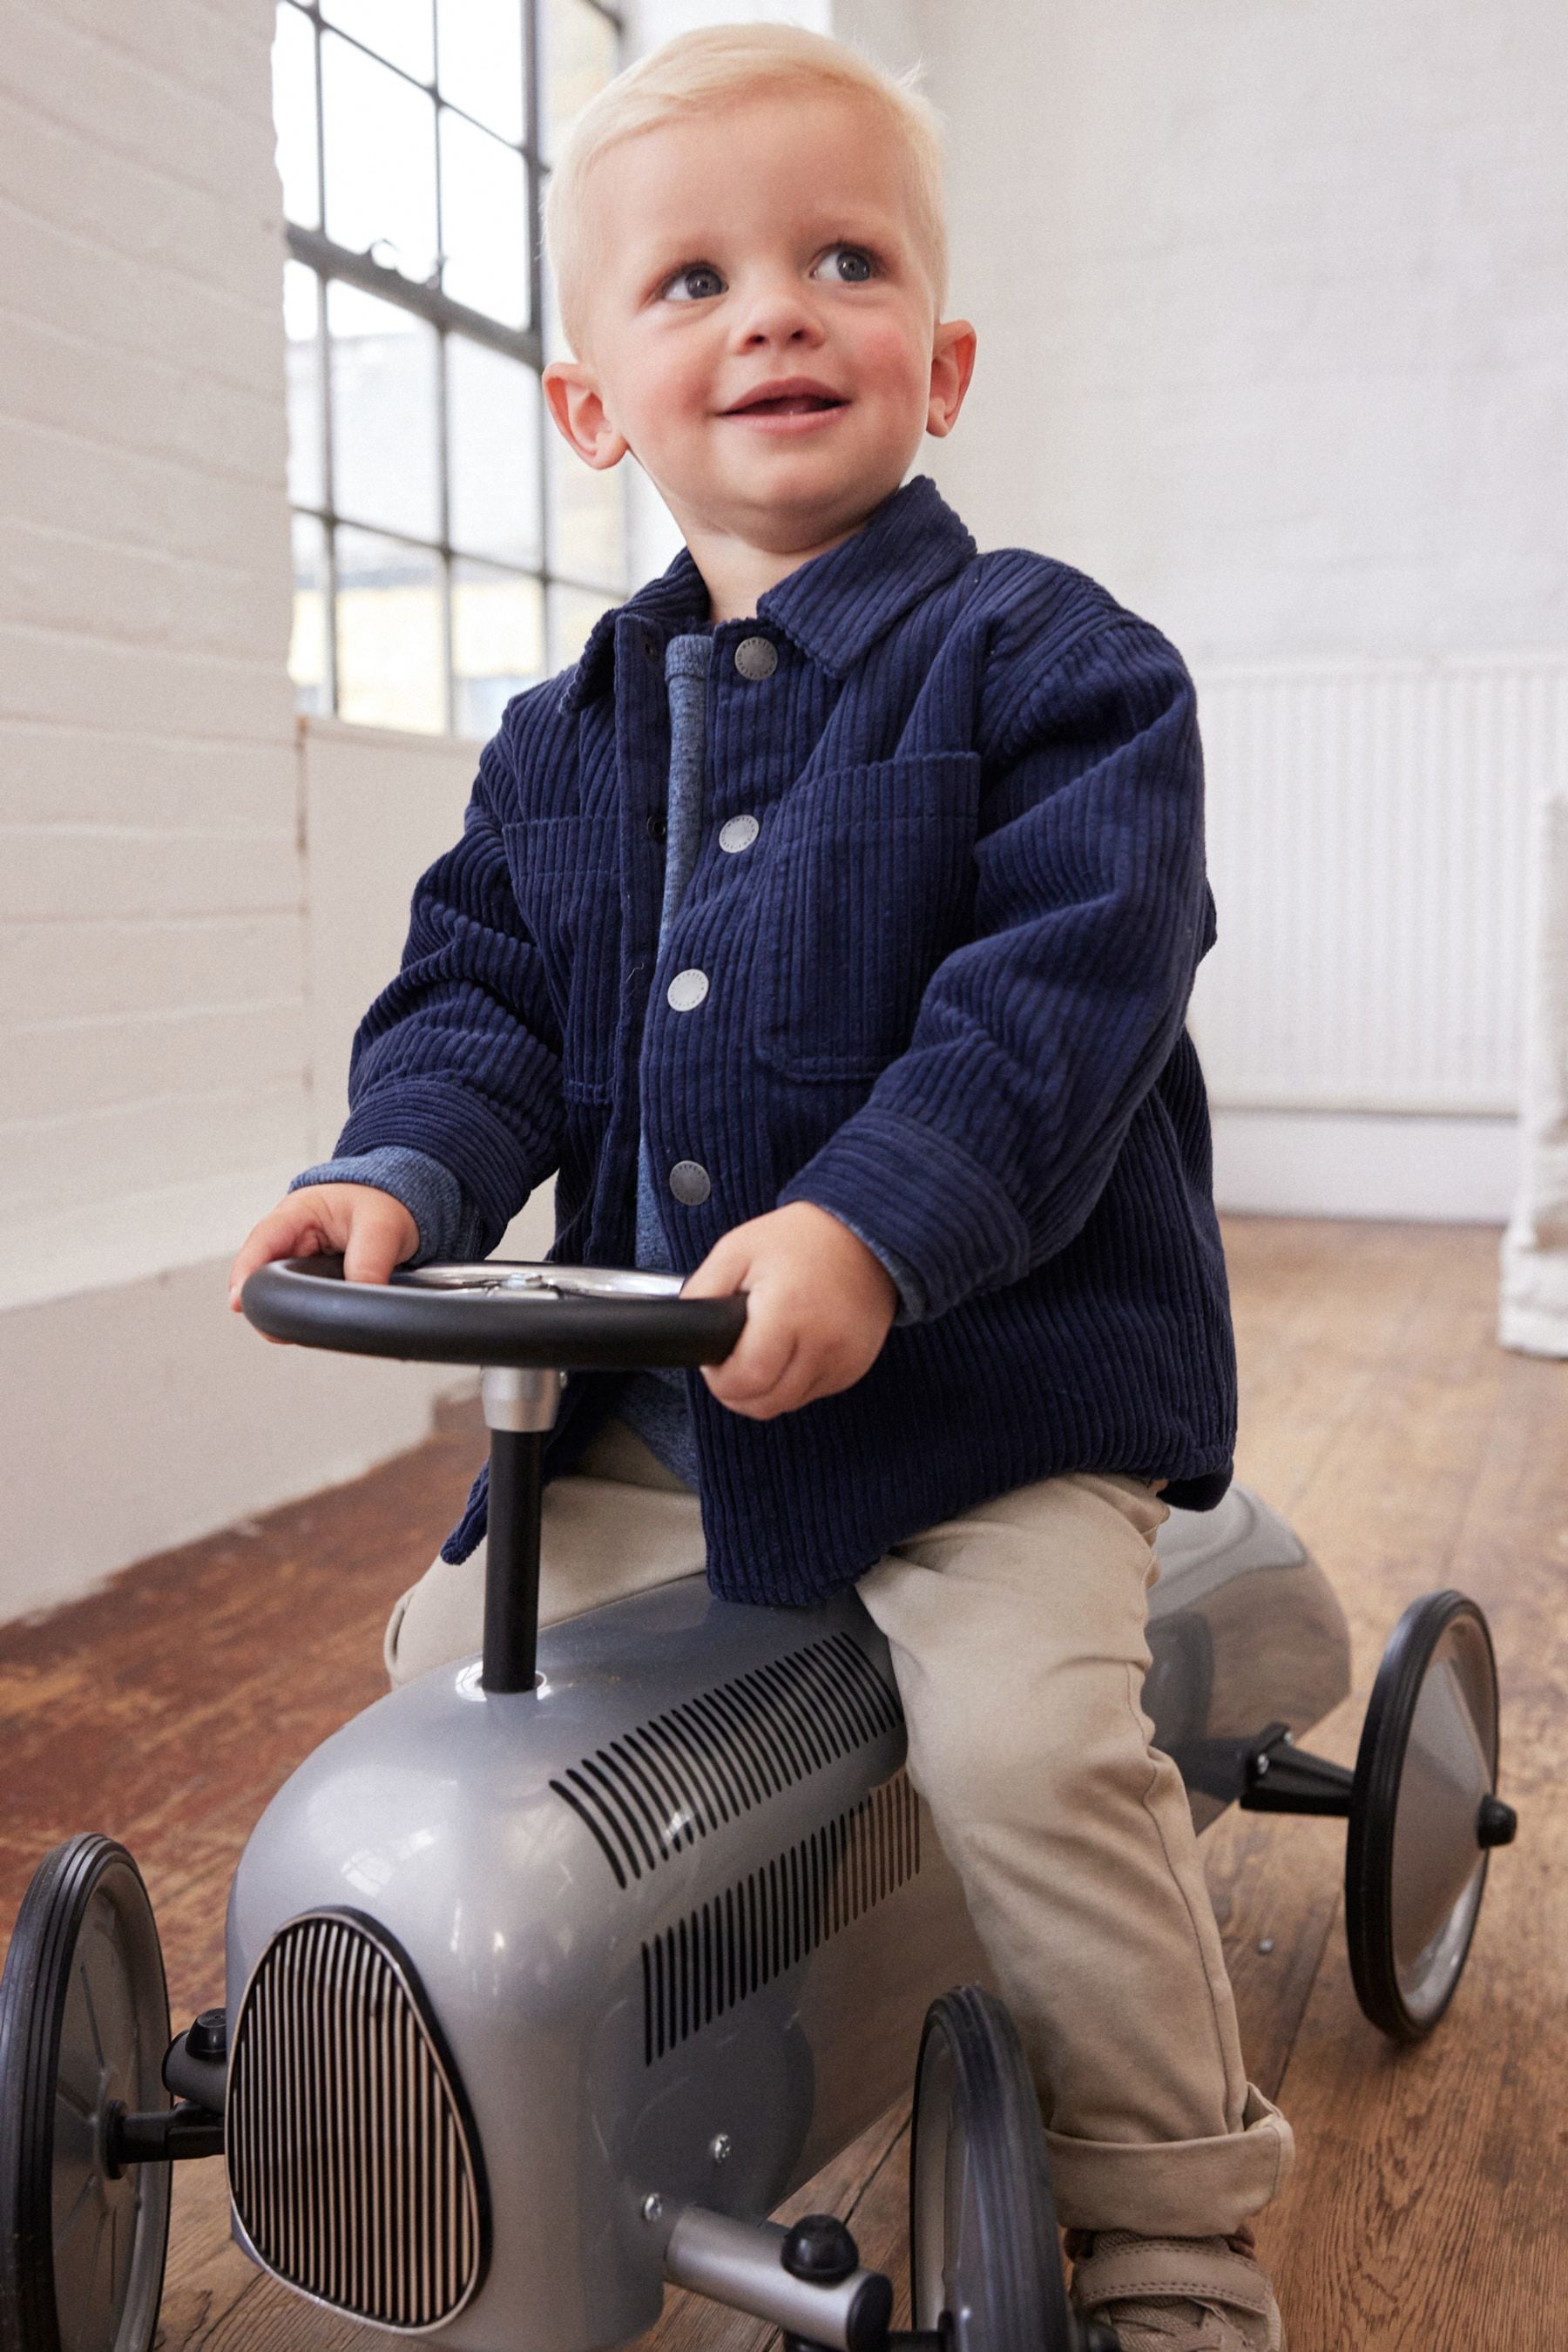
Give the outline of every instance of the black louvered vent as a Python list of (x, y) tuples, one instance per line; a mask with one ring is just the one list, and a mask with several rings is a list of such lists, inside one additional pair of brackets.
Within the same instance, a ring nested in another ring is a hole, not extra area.
[(325, 1912), (298, 1918), (278, 1932), (255, 1970), (237, 2019), (229, 2073), (226, 2138), (230, 2189), (237, 2217), (263, 2265), (303, 2294), (384, 2328), (420, 2333), (441, 2326), (467, 2305), (482, 2276), (486, 2252), (484, 2185), (455, 2074), (405, 1958), (382, 1930), (349, 1913)]
[(550, 1785), (593, 1832), (622, 1888), (696, 1840), (896, 1727), (900, 1720), (899, 1700), (854, 1639), (841, 1633), (748, 1672), (637, 1726), (567, 1770)]
[(919, 1803), (906, 1772), (901, 1771), (860, 1801), (642, 1945), (646, 2063), (653, 2063), (788, 1969), (917, 1874), (921, 1867)]

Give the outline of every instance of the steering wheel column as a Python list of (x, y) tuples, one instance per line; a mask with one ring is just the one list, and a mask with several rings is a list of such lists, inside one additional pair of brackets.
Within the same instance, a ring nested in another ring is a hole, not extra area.
[(536, 1681), (543, 1453), (545, 1439), (557, 1416), (563, 1375), (556, 1369), (533, 1367), (489, 1367), (482, 1372), (481, 1397), (489, 1439), (489, 1507), (481, 1686), (490, 1694), (532, 1691)]

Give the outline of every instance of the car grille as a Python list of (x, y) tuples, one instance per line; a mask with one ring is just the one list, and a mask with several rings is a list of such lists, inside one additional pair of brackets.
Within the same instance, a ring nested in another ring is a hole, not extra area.
[(622, 1732), (618, 1738), (594, 1751), (550, 1785), (594, 1835), (622, 1890), (702, 1837), (897, 1728), (901, 1717), (896, 1694), (854, 1640), (843, 1633), (774, 1659)]
[(918, 1799), (905, 1771), (901, 1771), (860, 1801), (642, 1944), (645, 2064), (653, 2064), (886, 1900), (921, 1872), (921, 1826)]
[(384, 1931), (353, 1912), (310, 1913), (281, 1928), (266, 1949), (247, 1988), (231, 2045), (226, 2137), (231, 2191), (237, 2218), (263, 2265), (310, 2298), (388, 2328), (417, 2333), (445, 2325), (472, 2296), (484, 2272), (486, 2211), (482, 2176), (457, 2076), (405, 1958)]

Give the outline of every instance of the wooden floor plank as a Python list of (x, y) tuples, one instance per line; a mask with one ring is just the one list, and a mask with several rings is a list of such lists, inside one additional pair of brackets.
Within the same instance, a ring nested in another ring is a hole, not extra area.
[[(1230, 1220), (1226, 1227), (1242, 1374), (1238, 1475), (1291, 1519), (1324, 1567), (1352, 1617), (1356, 1664), (1353, 1696), (1311, 1736), (1314, 1751), (1352, 1763), (1366, 1695), (1385, 1633), (1423, 1578), (1401, 1546), (1383, 1546), (1377, 1573), (1368, 1576), (1358, 1478), (1384, 1452), (1379, 1416), (1405, 1412), (1404, 1388), (1435, 1328), (1447, 1338), (1455, 1290), (1471, 1305), (1472, 1322), (1496, 1249), (1493, 1235), (1447, 1230), (1436, 1249), (1431, 1229), (1266, 1220)], [(1250, 2076), (1276, 2098), (1320, 1965), (1342, 1949), (1338, 1911), (1345, 1833), (1338, 1823), (1229, 1813), (1205, 1836), (1205, 1872), (1226, 1948)], [(1443, 1535), (1441, 1497), (1422, 1492), (1435, 1538)], [(1358, 1499), (1336, 1517), (1334, 1499), (1350, 1480)], [(1471, 1456), (1484, 1440), (1485, 1412), (1471, 1433)]]
[(1227, 1969), (1235, 1993), (1243, 2050), (1249, 2078), (1269, 2097), (1278, 2100), (1297, 2032), (1316, 1980), (1327, 1941), (1336, 1928), (1344, 1843), (1344, 1831), (1338, 1822), (1242, 1814), (1232, 1811), (1207, 1830), (1203, 1842), (1206, 1880), (1221, 1931)]
[[(1205, 1837), (1205, 1853), (1255, 2080), (1281, 2097), (1299, 2131), (1300, 2166), (1261, 2231), (1290, 2318), (1292, 2352), (1544, 2352), (1568, 2339), (1557, 2315), (1568, 2293), (1568, 2047), (1562, 1953), (1568, 1946), (1563, 1581), (1568, 1564), (1568, 1368), (1502, 1355), (1493, 1341), (1496, 1235), (1483, 1231), (1242, 1220), (1226, 1228), (1243, 1371), (1242, 1474), (1290, 1517), (1331, 1573), (1353, 1628), (1356, 1694), (1312, 1743), (1349, 1761), (1383, 1641), (1407, 1598), (1448, 1580), (1474, 1591), (1492, 1614), (1505, 1686), (1505, 1791), (1522, 1810), (1521, 1845), (1497, 1857), (1471, 1968), (1448, 2021), (1415, 2053), (1391, 2053), (1359, 2016), (1351, 1995), (1338, 1904), (1344, 1836), (1338, 1824), (1229, 1814)], [(0, 1934), (42, 1849), (82, 1826), (121, 1834), (141, 1860), (159, 1912), (178, 2014), (216, 1997), (226, 1884), (253, 1821), (293, 1763), (380, 1689), (379, 1634), (392, 1600), (432, 1556), (483, 1446), (472, 1411), (454, 1416), (432, 1444), (357, 1484), (138, 1567), (90, 1599), (38, 1623), (0, 1629)], [(162, 2339), (168, 2352), (364, 2352), (382, 2338), (303, 2305), (258, 2275), (228, 2242), (221, 2171), (181, 2167)], [(903, 2279), (908, 2128), (897, 2107), (793, 2203), (851, 2214), (865, 2256)], [(638, 2352), (762, 2351), (765, 2328), (674, 2294)]]
[(219, 2163), (188, 2162), (173, 2169), (171, 2230), (158, 2342), (162, 2352), (194, 2352), (209, 2342), (215, 2331), (230, 2319), (242, 2299), (264, 2284), (255, 2267), (230, 2239), (226, 2176)]
[(1265, 2219), (1259, 2241), (1277, 2274), (1297, 2345), (1403, 2352), (1454, 2344), (1483, 2352), (1546, 2352), (1564, 2342), (1568, 2270), (1568, 2020), (1563, 1953), (1568, 1949), (1568, 1803), (1563, 1791), (1568, 1675), (1562, 1631), (1562, 1570), (1568, 1554), (1568, 1367), (1504, 1355), (1491, 1344), (1490, 1236), (1476, 1235), (1466, 1256), (1469, 1281), (1440, 1278), (1410, 1328), (1407, 1361), (1391, 1366), (1364, 1429), (1340, 1463), (1334, 1487), (1303, 1496), (1297, 1516), (1332, 1562), (1357, 1628), (1362, 1682), (1374, 1666), (1384, 1611), (1418, 1591), (1451, 1582), (1478, 1597), (1491, 1617), (1503, 1688), (1503, 1790), (1522, 1811), (1520, 1845), (1495, 1856), (1469, 1967), (1447, 2019), (1416, 2050), (1394, 2051), (1358, 2015), (1339, 1941), (1331, 1942), (1287, 2070), (1282, 2092), (1302, 2150), (1295, 2180)]
[(1318, 1471), (1355, 1432), (1388, 1362), (1400, 1355), (1403, 1335), (1435, 1270), (1420, 1229), (1356, 1223), (1329, 1225), (1295, 1220), (1230, 1220), (1225, 1228), (1241, 1373), (1238, 1472), (1288, 1517)]

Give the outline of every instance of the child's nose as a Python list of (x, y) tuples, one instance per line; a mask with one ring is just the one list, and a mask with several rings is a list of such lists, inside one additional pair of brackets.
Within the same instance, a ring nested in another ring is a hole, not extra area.
[(823, 340), (821, 325), (809, 300), (794, 286), (775, 285), (757, 289), (737, 320), (737, 339), (741, 347), (752, 350), (768, 345), (816, 346)]

